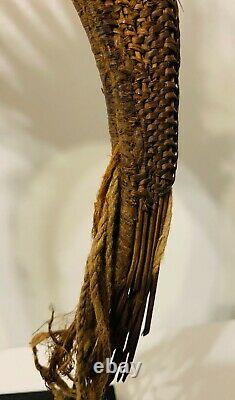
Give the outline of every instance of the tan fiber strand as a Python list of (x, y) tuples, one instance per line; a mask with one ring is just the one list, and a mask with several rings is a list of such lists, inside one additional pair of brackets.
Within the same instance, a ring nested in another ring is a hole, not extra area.
[(166, 216), (164, 221), (163, 224), (162, 232), (157, 245), (156, 252), (153, 265), (153, 274), (156, 274), (160, 266), (165, 249), (169, 233), (172, 215), (172, 194), (171, 192), (169, 198), (168, 202)]

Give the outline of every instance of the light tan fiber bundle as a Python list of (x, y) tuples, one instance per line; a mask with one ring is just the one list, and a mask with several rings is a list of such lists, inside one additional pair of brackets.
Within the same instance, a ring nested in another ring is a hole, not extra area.
[[(108, 385), (115, 377), (110, 374), (95, 374), (93, 367), (95, 362), (111, 358), (117, 363), (133, 360), (141, 331), (145, 335), (149, 333), (161, 260), (164, 252), (171, 220), (172, 198), (171, 188), (174, 182), (178, 152), (178, 75), (180, 62), (179, 41), (179, 24), (177, 0), (73, 0), (89, 39), (99, 69), (106, 101), (112, 147), (112, 154), (95, 203), (92, 244), (85, 271), (84, 281), (74, 319), (65, 329), (53, 330), (53, 317), (50, 321), (48, 333), (39, 333), (31, 340), (36, 366), (57, 399), (101, 400)], [(48, 364), (44, 366), (39, 363), (38, 347), (41, 343), (48, 346)], [(120, 373), (116, 378), (124, 381), (127, 375)]]

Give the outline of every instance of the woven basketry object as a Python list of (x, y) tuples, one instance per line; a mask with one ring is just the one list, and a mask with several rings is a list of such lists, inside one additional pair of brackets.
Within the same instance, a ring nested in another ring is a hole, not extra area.
[[(103, 362), (111, 356), (118, 366), (122, 362), (131, 362), (134, 357), (140, 334), (146, 335), (150, 328), (160, 264), (164, 252), (170, 224), (172, 203), (172, 186), (175, 179), (178, 151), (178, 108), (179, 98), (178, 75), (180, 62), (178, 0), (72, 0), (89, 39), (99, 70), (106, 101), (112, 149), (111, 159), (102, 181), (95, 205), (92, 244), (86, 267), (84, 281), (74, 319), (65, 329), (53, 329), (53, 314), (46, 333), (38, 333), (32, 341), (36, 366), (57, 399), (101, 399), (115, 375), (104, 373), (96, 374), (93, 367), (96, 361)], [(40, 365), (37, 346), (42, 343), (48, 344), (48, 365)], [(125, 381), (128, 373), (116, 373), (116, 379)]]

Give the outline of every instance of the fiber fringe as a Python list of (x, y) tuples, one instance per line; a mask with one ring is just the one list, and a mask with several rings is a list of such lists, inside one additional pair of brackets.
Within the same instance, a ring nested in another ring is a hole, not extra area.
[[(93, 240), (91, 249), (87, 262), (84, 281), (81, 291), (79, 303), (74, 320), (66, 329), (52, 331), (52, 325), (54, 318), (54, 312), (48, 324), (48, 332), (35, 334), (31, 342), (36, 366), (44, 379), (48, 387), (54, 394), (56, 399), (62, 399), (73, 398), (79, 400), (90, 399), (101, 399), (107, 386), (115, 377), (111, 374), (94, 374), (93, 367), (95, 362), (100, 361), (104, 363), (106, 358), (112, 359), (118, 364), (124, 361), (132, 362), (140, 335), (145, 311), (147, 309), (143, 332), (145, 336), (149, 331), (160, 264), (164, 251), (170, 226), (172, 203), (172, 197), (171, 192), (159, 198), (158, 202), (151, 211), (143, 211), (140, 200), (133, 254), (131, 265), (125, 286), (120, 293), (120, 284), (114, 280), (115, 261), (115, 235), (119, 222), (118, 218), (120, 203), (119, 169), (118, 164), (120, 160), (116, 149), (105, 174), (97, 198), (95, 206), (93, 230)], [(40, 365), (38, 350), (40, 344), (48, 346), (48, 355), (47, 366)], [(116, 379), (125, 381), (127, 374), (117, 374)], [(115, 297), (111, 295), (117, 293)]]

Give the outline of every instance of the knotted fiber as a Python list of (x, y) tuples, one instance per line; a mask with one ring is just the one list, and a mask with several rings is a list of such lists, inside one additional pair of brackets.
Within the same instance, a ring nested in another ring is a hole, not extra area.
[[(107, 107), (112, 150), (111, 158), (100, 187), (95, 205), (92, 243), (85, 270), (84, 280), (74, 318), (70, 324), (63, 329), (53, 329), (53, 313), (47, 333), (37, 333), (31, 341), (36, 366), (56, 399), (100, 400), (115, 376), (104, 372), (98, 375), (94, 371), (94, 363), (109, 358), (118, 364), (133, 361), (141, 331), (145, 336), (149, 333), (161, 261), (166, 244), (170, 225), (172, 204), (172, 186), (174, 182), (178, 155), (178, 110), (179, 96), (178, 77), (180, 61), (179, 40), (179, 21), (177, 0), (72, 0), (79, 15), (90, 42), (100, 74)], [(38, 348), (41, 343), (47, 346), (48, 361), (45, 366), (39, 361)], [(116, 373), (117, 380), (125, 381), (127, 373)]]

